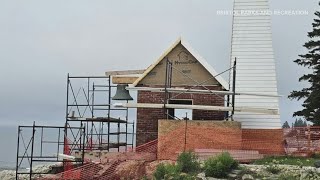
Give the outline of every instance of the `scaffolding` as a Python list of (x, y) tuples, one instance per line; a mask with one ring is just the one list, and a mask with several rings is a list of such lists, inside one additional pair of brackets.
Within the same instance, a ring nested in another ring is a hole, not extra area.
[[(134, 121), (129, 121), (129, 108), (115, 108), (111, 105), (115, 102), (112, 99), (112, 94), (116, 91), (116, 86), (112, 84), (110, 76), (90, 76), (86, 77), (72, 76), (68, 75), (67, 82), (67, 95), (66, 118), (66, 123), (69, 124), (85, 123), (87, 131), (85, 138), (86, 146), (85, 150), (88, 151), (98, 150), (111, 152), (109, 151), (127, 151), (128, 147), (134, 148)], [(80, 80), (82, 83), (78, 84)], [(77, 88), (74, 87), (76, 83)]]
[[(111, 95), (115, 92), (116, 88), (111, 82), (110, 76), (69, 76), (69, 73), (67, 77), (65, 126), (41, 126), (34, 124), (31, 126), (18, 126), (18, 133), (17, 151), (16, 162), (16, 179), (26, 178), (31, 179), (37, 178), (41, 175), (66, 171), (90, 161), (101, 161), (101, 157), (96, 158), (89, 156), (94, 152), (98, 151), (100, 155), (104, 153), (113, 152), (126, 152), (132, 150), (134, 146), (135, 124), (135, 120), (129, 120), (129, 108), (116, 108), (112, 106), (114, 102)], [(60, 163), (55, 171), (42, 172), (34, 168), (36, 164), (42, 165), (47, 164), (54, 164)]]
[[(66, 164), (71, 163), (75, 166), (82, 165), (83, 163), (83, 157), (74, 158), (70, 159), (65, 159), (60, 156), (66, 155), (66, 147), (67, 147), (69, 154), (75, 151), (84, 150), (84, 141), (85, 129), (83, 126), (77, 127), (71, 127), (66, 125), (61, 127), (57, 126), (37, 126), (35, 123), (31, 126), (19, 126), (18, 129), (17, 155), (16, 158), (16, 179), (19, 179), (23, 177), (29, 176), (29, 180), (42, 174), (47, 174), (51, 172), (46, 172), (38, 171), (33, 169), (36, 165), (40, 165), (51, 163), (61, 163)], [(65, 136), (68, 132), (69, 136)]]

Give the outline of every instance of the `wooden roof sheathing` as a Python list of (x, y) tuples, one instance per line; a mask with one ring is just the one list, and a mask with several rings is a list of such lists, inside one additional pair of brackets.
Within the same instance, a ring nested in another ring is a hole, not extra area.
[[(185, 40), (180, 37), (172, 44), (168, 50), (163, 53), (158, 59), (157, 61), (147, 68), (141, 77), (140, 77), (134, 82), (132, 86), (136, 86), (142, 82), (154, 69), (158, 68), (159, 65), (161, 65), (162, 61), (168, 56), (180, 45), (184, 46), (179, 48), (184, 48), (187, 52), (185, 53), (190, 53), (194, 58), (200, 65), (201, 66), (193, 65), (194, 71), (198, 70), (197, 74), (204, 75), (202, 79), (198, 77), (198, 80), (204, 80), (203, 78), (207, 78), (214, 77), (211, 82), (213, 85), (213, 81), (217, 82), (220, 85), (225, 89), (228, 90), (229, 85), (228, 84), (221, 76), (216, 76), (218, 73), (214, 70), (212, 66), (210, 66), (208, 62), (197, 53)], [(163, 78), (165, 77), (159, 76), (156, 78)], [(172, 78), (176, 78), (175, 74)], [(193, 85), (196, 85), (195, 81), (194, 83), (193, 81)], [(184, 79), (180, 79), (181, 82)], [(175, 70), (173, 70), (173, 74), (174, 73)], [(198, 75), (192, 74), (196, 76)], [(163, 82), (163, 80), (160, 81)], [(181, 85), (183, 84), (178, 84)]]

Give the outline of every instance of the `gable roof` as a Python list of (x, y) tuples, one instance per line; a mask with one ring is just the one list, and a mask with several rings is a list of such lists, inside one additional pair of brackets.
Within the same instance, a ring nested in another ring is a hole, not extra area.
[(157, 61), (147, 68), (141, 76), (131, 85), (134, 86), (135, 86), (143, 79), (170, 53), (175, 47), (181, 43), (194, 57), (200, 63), (217, 81), (224, 89), (228, 90), (229, 88), (229, 84), (220, 76), (215, 76), (218, 74), (209, 63), (194, 50), (190, 45), (188, 45), (190, 44), (180, 37), (159, 57)]

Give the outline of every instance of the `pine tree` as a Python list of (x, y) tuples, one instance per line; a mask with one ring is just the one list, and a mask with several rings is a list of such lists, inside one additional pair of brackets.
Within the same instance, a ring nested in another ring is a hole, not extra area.
[(310, 86), (298, 91), (292, 91), (288, 97), (291, 99), (304, 100), (302, 105), (303, 109), (296, 112), (294, 112), (293, 116), (297, 116), (304, 117), (308, 121), (312, 122), (314, 126), (315, 125), (320, 125), (320, 11), (315, 12), (316, 18), (312, 24), (313, 28), (312, 32), (308, 32), (308, 37), (311, 39), (303, 45), (309, 52), (303, 55), (299, 55), (300, 58), (294, 61), (298, 65), (306, 67), (312, 71), (308, 74), (306, 74), (299, 78), (299, 82), (309, 82)]
[(283, 128), (290, 128), (289, 124), (286, 120), (282, 127)]
[(305, 121), (300, 118), (298, 120), (296, 119), (294, 123), (294, 127), (306, 127), (307, 125), (306, 121)]

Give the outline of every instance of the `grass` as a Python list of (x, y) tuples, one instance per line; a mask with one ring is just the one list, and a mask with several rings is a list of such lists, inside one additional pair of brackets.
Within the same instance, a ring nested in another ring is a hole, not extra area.
[(301, 166), (314, 166), (315, 161), (320, 160), (317, 158), (318, 159), (312, 158), (297, 157), (289, 156), (279, 156), (275, 157), (271, 156), (270, 157), (266, 157), (262, 159), (258, 160), (257, 160), (253, 163), (259, 165), (264, 165), (272, 163), (273, 164), (294, 165)]

